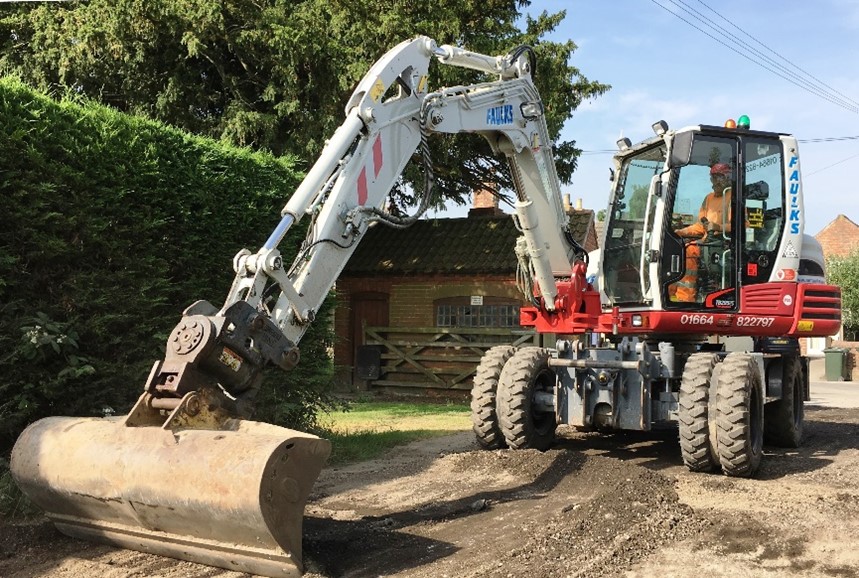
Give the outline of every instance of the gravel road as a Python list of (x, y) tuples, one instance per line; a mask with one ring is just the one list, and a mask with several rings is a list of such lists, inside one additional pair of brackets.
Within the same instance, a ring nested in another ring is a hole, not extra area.
[[(682, 464), (675, 431), (644, 434), (589, 434), (563, 429), (550, 451), (480, 451), (470, 431), (412, 444), (377, 460), (323, 470), (307, 508), (305, 523), (305, 555), (308, 578), (397, 576), (422, 578), (455, 577), (655, 576), (768, 577), (859, 577), (859, 419), (859, 409), (843, 409), (813, 405), (806, 408), (806, 440), (799, 450), (767, 448), (762, 467), (754, 480), (688, 472)], [(58, 534), (47, 522), (39, 521), (23, 525), (0, 524), (0, 575), (19, 578), (63, 576), (78, 578), (145, 577), (185, 578), (211, 576), (235, 578), (242, 574), (69, 539)]]

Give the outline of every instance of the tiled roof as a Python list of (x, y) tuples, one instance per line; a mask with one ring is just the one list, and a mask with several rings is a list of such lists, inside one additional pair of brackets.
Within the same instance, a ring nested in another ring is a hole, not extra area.
[(344, 273), (348, 275), (369, 274), (479, 274), (508, 274), (515, 271), (516, 263), (514, 249), (518, 233), (510, 216), (499, 217), (420, 220), (407, 229), (396, 229), (379, 224), (370, 229), (347, 264)]
[(591, 227), (590, 216), (593, 215), (593, 211), (576, 209), (569, 214), (570, 218), (570, 229), (573, 236), (577, 241), (584, 245)]
[(569, 217), (570, 229), (575, 239), (589, 252), (597, 248), (599, 240), (596, 228), (595, 213), (589, 209), (574, 209), (568, 213)]
[(601, 239), (605, 229), (605, 220), (601, 221), (595, 220), (594, 225), (596, 237), (598, 241)]
[[(369, 230), (344, 269), (343, 276), (354, 276), (370, 274), (406, 275), (411, 274), (485, 274), (514, 275), (517, 263), (514, 251), (516, 240), (520, 235), (510, 215), (499, 217), (481, 217), (422, 220), (405, 229), (396, 229), (379, 224)], [(571, 215), (571, 226), (575, 238), (583, 244), (588, 231), (587, 224), (582, 225), (579, 221), (592, 217), (593, 212), (579, 212)]]

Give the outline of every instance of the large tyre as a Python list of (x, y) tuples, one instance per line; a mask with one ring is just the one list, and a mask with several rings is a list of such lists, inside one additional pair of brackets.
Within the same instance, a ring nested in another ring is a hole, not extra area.
[(782, 382), (782, 398), (766, 405), (764, 409), (764, 438), (767, 443), (776, 446), (794, 448), (799, 447), (802, 438), (804, 426), (804, 383), (801, 362), (797, 356), (786, 356), (783, 361)]
[(488, 350), (481, 359), (476, 371), (471, 392), (471, 417), (475, 434), (478, 442), (485, 449), (497, 449), (506, 447), (506, 442), (499, 426), (496, 405), (498, 381), (505, 363), (512, 357), (516, 350), (515, 346), (507, 345), (493, 347)]
[(711, 439), (710, 430), (711, 414), (715, 414), (715, 408), (711, 408), (710, 392), (713, 373), (719, 358), (716, 354), (703, 352), (691, 355), (685, 365), (680, 386), (678, 426), (682, 458), (689, 470), (699, 472), (711, 472), (717, 469), (719, 465), (718, 457), (714, 454), (715, 440)]
[(725, 474), (730, 476), (747, 477), (753, 475), (760, 465), (763, 445), (763, 397), (761, 377), (757, 364), (752, 356), (746, 353), (729, 353), (722, 363), (717, 383), (716, 426), (717, 424), (716, 444), (719, 461)]
[(525, 449), (530, 448), (544, 451), (552, 444), (557, 423), (554, 411), (539, 410), (534, 402), (535, 395), (541, 392), (552, 393), (556, 383), (556, 373), (548, 366), (549, 352), (545, 348), (529, 347), (518, 350), (505, 365), (499, 380), (497, 406), (500, 427), (509, 448), (516, 449)]

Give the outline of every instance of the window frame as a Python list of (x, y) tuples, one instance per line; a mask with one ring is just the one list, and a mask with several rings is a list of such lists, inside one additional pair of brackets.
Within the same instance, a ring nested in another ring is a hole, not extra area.
[[(513, 329), (521, 327), (519, 321), (519, 313), (522, 306), (521, 301), (511, 298), (488, 296), (483, 296), (483, 305), (471, 305), (471, 296), (458, 296), (437, 299), (433, 301), (434, 327), (457, 329)], [(467, 324), (461, 322), (466, 320), (474, 321)]]

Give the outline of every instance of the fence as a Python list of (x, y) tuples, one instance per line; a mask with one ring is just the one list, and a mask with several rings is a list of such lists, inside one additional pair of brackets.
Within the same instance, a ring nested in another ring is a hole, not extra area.
[(470, 391), (473, 376), (483, 354), (491, 347), (502, 344), (521, 345), (538, 345), (540, 336), (531, 330), (517, 329), (468, 328), (446, 328), (430, 327), (420, 328), (364, 327), (364, 350), (370, 349), (377, 365), (374, 370), (366, 373), (369, 389), (388, 388), (424, 390)]

